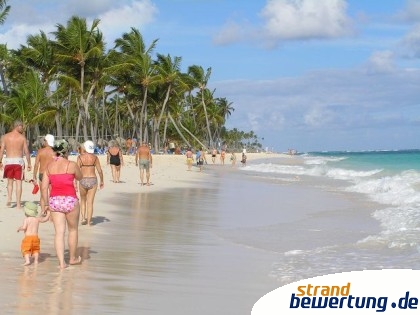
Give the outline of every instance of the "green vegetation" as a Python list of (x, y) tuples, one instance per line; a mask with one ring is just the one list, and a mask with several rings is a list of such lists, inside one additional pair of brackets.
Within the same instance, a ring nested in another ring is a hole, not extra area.
[[(212, 69), (194, 65), (188, 67), (185, 73), (181, 71), (182, 58), (166, 54), (154, 53), (158, 39), (146, 45), (139, 30), (133, 28), (114, 41), (114, 47), (107, 51), (99, 20), (95, 20), (89, 26), (84, 18), (72, 16), (65, 25), (58, 24), (50, 39), (42, 30), (36, 35), (28, 36), (26, 44), (15, 50), (10, 50), (4, 45), (0, 45), (0, 78), (1, 82), (0, 115), (0, 133), (6, 132), (8, 125), (18, 118), (24, 122), (28, 138), (34, 140), (40, 135), (51, 133), (59, 137), (72, 137), (80, 142), (91, 139), (95, 142), (117, 138), (138, 138), (151, 143), (157, 153), (172, 142), (181, 147), (212, 147), (225, 144), (231, 149), (261, 148), (253, 132), (247, 133), (236, 130), (226, 130), (225, 123), (234, 110), (231, 103), (225, 98), (214, 97), (214, 92), (207, 88)], [(0, 23), (4, 21), (9, 9), (5, 1), (0, 1)]]

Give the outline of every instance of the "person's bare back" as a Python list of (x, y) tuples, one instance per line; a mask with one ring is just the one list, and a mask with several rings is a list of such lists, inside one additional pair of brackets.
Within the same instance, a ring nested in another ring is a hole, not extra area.
[(10, 207), (11, 205), (11, 197), (13, 190), (13, 185), (16, 181), (16, 206), (19, 210), (21, 207), (22, 182), (25, 163), (23, 157), (26, 157), (27, 165), (27, 170), (31, 171), (31, 161), (27, 141), (23, 134), (24, 130), (22, 121), (14, 121), (13, 130), (3, 136), (0, 142), (0, 146), (3, 151), (6, 154), (4, 166), (3, 165), (3, 154), (0, 154), (0, 170), (4, 169), (4, 173), (3, 177), (8, 179), (7, 188), (8, 195), (6, 205)]
[(19, 226), (18, 232), (20, 231), (24, 231), (26, 236), (27, 235), (38, 235), (39, 225), (40, 223), (47, 222), (49, 219), (49, 214), (48, 212), (48, 216), (42, 217), (26, 217), (24, 220), (23, 224), (20, 228)]
[(55, 155), (54, 151), (53, 150), (50, 146), (46, 146), (46, 147), (39, 149), (35, 160), (34, 171), (34, 178), (32, 179), (36, 180), (36, 177), (37, 173), (42, 175), (45, 171), (47, 166), (53, 159)]
[[(26, 139), (23, 135), (14, 129), (10, 132), (5, 134), (2, 138), (1, 145), (2, 149), (6, 151), (6, 158), (21, 158), (27, 155), (29, 156), (29, 152), (27, 144)], [(30, 159), (28, 162), (28, 166), (30, 166)]]

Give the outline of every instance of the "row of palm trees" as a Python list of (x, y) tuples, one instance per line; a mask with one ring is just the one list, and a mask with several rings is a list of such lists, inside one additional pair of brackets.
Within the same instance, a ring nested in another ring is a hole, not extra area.
[[(102, 139), (135, 137), (150, 142), (157, 152), (168, 142), (175, 142), (180, 145), (193, 146), (214, 147), (217, 140), (230, 136), (225, 127), (226, 120), (233, 112), (232, 104), (225, 98), (217, 98), (207, 85), (211, 74), (211, 68), (206, 69), (197, 65), (189, 66), (187, 72), (180, 71), (182, 58), (158, 53), (153, 56), (158, 40), (154, 40), (147, 46), (140, 32), (135, 27), (115, 40), (113, 49), (106, 50), (106, 44), (99, 26), (100, 20), (96, 19), (89, 26), (85, 18), (74, 16), (68, 20), (67, 25), (58, 24), (50, 39), (42, 30), (37, 34), (28, 36), (26, 44), (15, 50), (10, 50), (4, 45), (0, 45), (0, 76), (2, 91), (0, 98), (0, 132), (4, 133), (8, 125), (16, 119), (20, 119), (27, 127), (27, 135), (31, 140), (47, 132), (54, 134), (58, 137), (69, 136), (81, 141), (91, 139), (95, 142)], [(5, 1), (0, 1), (0, 23), (5, 19), (1, 13), (6, 7), (1, 6)]]

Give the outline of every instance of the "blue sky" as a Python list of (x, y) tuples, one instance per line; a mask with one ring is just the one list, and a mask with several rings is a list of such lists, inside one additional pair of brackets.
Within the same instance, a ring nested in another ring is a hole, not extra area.
[(182, 57), (183, 70), (194, 64), (213, 68), (208, 88), (215, 89), (216, 97), (226, 97), (235, 109), (227, 124), (228, 128), (236, 128), (246, 131), (254, 130), (265, 147), (281, 152), (293, 148), (303, 152), (323, 150), (383, 150), (419, 148), (420, 106), (420, 0), (207, 0), (70, 0), (66, 1), (44, 0), (9, 0), (12, 10), (5, 24), (0, 27), (0, 42), (6, 43), (10, 49), (25, 43), (27, 34), (53, 31), (57, 23), (65, 24), (72, 15), (101, 19), (100, 27), (110, 47), (115, 39), (134, 27), (140, 30), (147, 44), (159, 38), (155, 52)]

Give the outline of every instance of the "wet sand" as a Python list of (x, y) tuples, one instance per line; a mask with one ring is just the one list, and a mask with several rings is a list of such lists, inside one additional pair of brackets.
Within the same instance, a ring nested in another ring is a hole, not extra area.
[[(139, 186), (138, 172), (129, 156), (122, 174), (123, 184), (110, 183), (110, 171), (105, 167), (106, 188), (98, 192), (94, 214), (94, 227), (80, 226), (79, 251), (83, 259), (82, 265), (70, 267), (63, 271), (58, 270), (53, 243), (53, 229), (50, 223), (42, 224), (40, 230), (42, 259), (38, 266), (23, 267), (19, 249), (22, 235), (15, 232), (23, 217), (19, 210), (7, 208), (1, 209), (0, 222), (5, 241), (2, 245), (0, 303), (2, 314), (97, 314), (202, 314), (250, 314), (253, 305), (260, 297), (283, 284), (272, 274), (273, 266), (287, 251), (304, 248), (313, 248), (326, 241), (338, 229), (346, 229), (346, 223), (320, 236), (318, 232), (331, 223), (331, 214), (340, 215), (355, 207), (354, 200), (347, 200), (338, 195), (295, 183), (279, 185), (255, 178), (246, 177), (228, 166), (208, 165), (202, 173), (196, 170), (187, 173), (183, 157), (155, 156), (151, 187)], [(358, 239), (364, 231), (357, 231), (355, 235), (342, 233), (344, 243), (350, 238)], [(314, 224), (308, 224), (308, 216)], [(346, 222), (353, 226), (356, 222)]]

